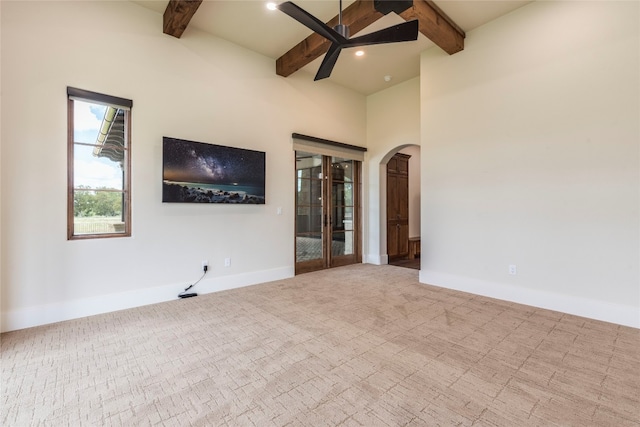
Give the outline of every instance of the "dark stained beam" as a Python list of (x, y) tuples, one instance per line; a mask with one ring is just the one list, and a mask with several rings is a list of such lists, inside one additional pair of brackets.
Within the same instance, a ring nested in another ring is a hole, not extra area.
[[(320, 35), (313, 33), (276, 60), (276, 74), (287, 77), (327, 52), (330, 45), (329, 41)], [(355, 34), (373, 23), (384, 16), (374, 8), (374, 0), (357, 0), (342, 12), (343, 24), (349, 26), (351, 34)], [(326, 24), (331, 27), (338, 25), (339, 18), (337, 15)]]
[(413, 0), (413, 6), (398, 14), (406, 20), (418, 19), (419, 23), (419, 31), (437, 45), (450, 55), (458, 52), (464, 49), (465, 32), (458, 26), (430, 0)]
[(180, 38), (188, 25), (193, 16), (199, 7), (203, 0), (170, 0), (163, 15), (163, 33), (179, 38)]

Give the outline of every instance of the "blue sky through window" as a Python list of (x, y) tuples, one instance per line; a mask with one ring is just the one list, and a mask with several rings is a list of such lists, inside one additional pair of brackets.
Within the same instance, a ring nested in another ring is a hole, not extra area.
[[(119, 164), (107, 158), (93, 156), (93, 146), (76, 145), (74, 149), (74, 178), (76, 187), (83, 186), (94, 188), (106, 188), (122, 190), (123, 186), (122, 170)], [(103, 105), (90, 103), (77, 100), (74, 103), (74, 141), (80, 143), (95, 144), (99, 129), (107, 107)]]

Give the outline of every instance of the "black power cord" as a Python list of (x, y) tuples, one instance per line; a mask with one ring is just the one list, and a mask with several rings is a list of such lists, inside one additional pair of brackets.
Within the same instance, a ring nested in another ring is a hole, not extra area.
[(187, 298), (194, 297), (198, 295), (197, 293), (187, 293), (187, 291), (194, 287), (197, 284), (204, 278), (208, 270), (208, 266), (206, 265), (204, 266), (203, 267), (203, 274), (197, 281), (190, 285), (182, 292), (178, 294), (179, 299), (180, 298)]

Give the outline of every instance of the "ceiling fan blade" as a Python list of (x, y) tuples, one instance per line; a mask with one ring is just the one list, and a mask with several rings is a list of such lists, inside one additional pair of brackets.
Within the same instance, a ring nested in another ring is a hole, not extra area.
[(378, 44), (391, 43), (417, 40), (418, 34), (418, 20), (412, 20), (371, 33), (362, 36), (349, 39), (344, 47), (353, 47)]
[(332, 43), (322, 62), (314, 79), (314, 81), (320, 80), (326, 78), (330, 76), (333, 69), (343, 46), (337, 43)]
[(334, 43), (346, 43), (347, 39), (326, 24), (304, 10), (290, 1), (286, 1), (276, 6), (278, 9), (320, 35)]

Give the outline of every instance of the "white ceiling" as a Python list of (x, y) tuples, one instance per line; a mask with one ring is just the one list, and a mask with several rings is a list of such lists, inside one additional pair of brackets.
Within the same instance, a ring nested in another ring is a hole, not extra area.
[[(266, 7), (267, 0), (204, 0), (194, 16), (182, 37), (188, 37), (190, 28), (196, 28), (272, 58), (276, 59), (311, 34), (311, 30), (279, 11), (269, 11)], [(419, 62), (420, 52), (435, 45), (420, 33), (417, 41), (364, 47), (365, 56), (355, 58), (354, 49), (343, 50), (329, 80), (367, 95), (374, 93), (419, 75)], [(531, 2), (530, 0), (436, 0), (433, 2), (460, 27), (467, 32)], [(326, 23), (339, 12), (339, 0), (293, 0), (297, 5)], [(394, 13), (390, 13), (361, 32), (363, 34), (403, 22), (402, 18)], [(169, 0), (131, 0), (136, 3), (163, 14)], [(321, 56), (297, 72), (306, 72), (312, 81), (321, 61)], [(343, 9), (351, 4), (354, 0), (343, 0)], [(392, 76), (390, 83), (385, 81), (384, 76)]]

